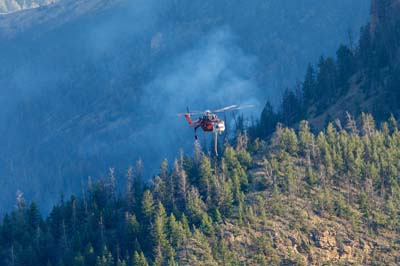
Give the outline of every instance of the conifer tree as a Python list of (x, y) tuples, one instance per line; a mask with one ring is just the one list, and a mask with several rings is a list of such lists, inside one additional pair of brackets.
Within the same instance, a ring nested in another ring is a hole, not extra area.
[(143, 253), (143, 252), (138, 253), (137, 251), (134, 252), (133, 261), (133, 266), (149, 266), (149, 265)]
[(187, 198), (188, 202), (186, 204), (187, 209), (187, 213), (188, 215), (195, 224), (200, 222), (203, 214), (205, 210), (206, 206), (202, 199), (201, 198), (200, 194), (196, 187), (192, 186), (189, 190)]
[(299, 131), (299, 148), (302, 155), (305, 156), (306, 154), (310, 154), (314, 144), (314, 135), (311, 133), (308, 121), (304, 121), (304, 120), (300, 122)]
[(152, 193), (151, 194), (150, 190), (146, 190), (143, 194), (142, 202), (141, 203), (142, 209), (141, 211), (144, 219), (143, 220), (144, 226), (149, 227), (151, 220), (153, 216), (154, 210), (154, 201)]
[(203, 155), (201, 159), (199, 170), (199, 186), (200, 192), (201, 194), (208, 204), (210, 204), (211, 200), (211, 191), (212, 187), (211, 186), (213, 182), (213, 174), (210, 160), (207, 156)]
[(307, 69), (303, 84), (303, 90), (304, 100), (307, 105), (315, 100), (317, 96), (316, 85), (315, 75), (315, 71), (312, 65), (310, 63), (307, 68)]
[(126, 186), (125, 190), (128, 207), (130, 208), (133, 206), (135, 198), (134, 199), (133, 188), (134, 190), (133, 183), (133, 168), (134, 167), (130, 166), (127, 171), (126, 178)]
[(348, 80), (354, 73), (355, 68), (354, 61), (354, 56), (351, 50), (347, 47), (343, 45), (341, 45), (337, 51), (336, 56), (337, 54), (337, 81), (336, 85), (341, 88), (341, 89), (340, 93), (343, 94), (346, 90), (348, 86)]
[(177, 179), (177, 203), (178, 207), (181, 211), (185, 209), (185, 204), (187, 200), (187, 195), (189, 187), (187, 174), (184, 168), (183, 167), (183, 158), (179, 161), (181, 162), (175, 161), (174, 165), (174, 169)]
[(172, 247), (169, 245), (166, 232), (167, 218), (165, 209), (162, 203), (158, 201), (158, 204), (155, 219), (152, 230), (152, 236), (154, 243), (154, 265), (164, 265), (168, 258), (168, 256), (172, 250)]
[(272, 134), (278, 121), (278, 115), (274, 110), (274, 109), (272, 105), (268, 100), (261, 114), (258, 132), (258, 136), (265, 139), (266, 138)]

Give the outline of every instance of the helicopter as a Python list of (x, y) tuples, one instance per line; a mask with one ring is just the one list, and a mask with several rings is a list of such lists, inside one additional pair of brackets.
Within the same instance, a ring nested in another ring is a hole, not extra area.
[[(189, 108), (187, 106), (187, 113), (176, 114), (181, 117), (185, 117), (189, 125), (194, 128), (194, 132), (195, 140), (199, 139), (198, 138), (197, 133), (197, 129), (201, 127), (204, 132), (213, 132), (215, 137), (214, 142), (215, 153), (218, 157), (217, 143), (218, 139), (218, 135), (220, 135), (226, 130), (225, 124), (225, 120), (218, 118), (217, 113), (222, 113), (224, 112), (237, 110), (254, 107), (251, 105), (231, 105), (226, 107), (214, 110), (196, 111), (189, 111)], [(191, 115), (201, 115), (197, 120), (193, 121)]]

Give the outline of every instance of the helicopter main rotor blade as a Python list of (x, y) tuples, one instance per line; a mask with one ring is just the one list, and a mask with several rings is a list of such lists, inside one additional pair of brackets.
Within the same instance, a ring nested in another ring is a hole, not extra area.
[(219, 109), (213, 111), (214, 113), (218, 113), (228, 111), (239, 110), (243, 109), (250, 108), (254, 107), (254, 105), (233, 105), (229, 106)]
[[(211, 111), (211, 113), (219, 113), (228, 111), (239, 110), (243, 109), (250, 108), (254, 107), (254, 105), (231, 105), (226, 107)], [(193, 115), (201, 115), (205, 113), (205, 111), (192, 111), (185, 113), (181, 113), (177, 114), (178, 116)]]
[(238, 107), (238, 105), (231, 105), (229, 106), (215, 110), (211, 111), (214, 113), (224, 112), (225, 111), (232, 110)]
[(204, 114), (204, 111), (190, 111), (192, 112), (185, 113), (181, 113), (177, 114), (178, 116), (193, 115), (199, 115)]

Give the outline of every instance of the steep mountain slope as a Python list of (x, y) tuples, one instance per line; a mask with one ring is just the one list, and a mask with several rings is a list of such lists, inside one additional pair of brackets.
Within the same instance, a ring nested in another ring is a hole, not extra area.
[(81, 18), (87, 16), (96, 16), (97, 12), (106, 10), (116, 6), (124, 0), (113, 0), (109, 1), (99, 0), (63, 0), (61, 1), (55, 1), (53, 5), (42, 6), (39, 8), (28, 9), (23, 11), (10, 14), (5, 14), (0, 16), (0, 38), (7, 40), (21, 36), (25, 39), (30, 40), (39, 37), (34, 34), (42, 36), (48, 34), (49, 31), (61, 27), (66, 24), (72, 23)]
[(47, 5), (52, 4), (60, 0), (30, 0), (26, 1), (16, 0), (0, 0), (0, 14), (3, 13), (10, 13), (23, 10), (41, 7)]
[(114, 172), (107, 178), (93, 184), (89, 182), (87, 191), (79, 198), (61, 199), (46, 219), (42, 219), (35, 204), (29, 204), (19, 195), (16, 210), (5, 217), (0, 225), (0, 265), (22, 265), (121, 266), (126, 265), (141, 266), (194, 265), (199, 266), (222, 265), (280, 266), (321, 265), (335, 265), (396, 266), (400, 261), (400, 244), (399, 240), (400, 220), (400, 132), (396, 121), (392, 118), (379, 130), (375, 128), (372, 116), (364, 115), (362, 127), (339, 131), (331, 124), (323, 131), (315, 135), (311, 132), (308, 123), (303, 121), (298, 132), (290, 128), (279, 127), (270, 143), (249, 141), (244, 135), (238, 135), (235, 148), (226, 143), (223, 158), (212, 158), (196, 150), (195, 157), (181, 156), (170, 168), (165, 160), (161, 165), (159, 175), (153, 178), (150, 186), (143, 186), (140, 167), (130, 168), (123, 183), (125, 190), (122, 195), (117, 193)]
[[(400, 4), (398, 0), (372, 1), (370, 22), (362, 29), (358, 43), (351, 42), (347, 45), (340, 45), (334, 58), (321, 56), (318, 63), (308, 65), (303, 82), (292, 89), (285, 91), (280, 108), (275, 111), (268, 102), (261, 115), (260, 123), (252, 128), (251, 132), (254, 137), (268, 138), (273, 132), (278, 122), (293, 126), (297, 125), (303, 119), (309, 119), (314, 129), (321, 129), (330, 121), (338, 118), (343, 120), (351, 114), (357, 117), (357, 123), (361, 120), (361, 112), (373, 113), (378, 122), (388, 119), (392, 114), (400, 118)], [(339, 127), (343, 126), (338, 122)]]
[(256, 102), (267, 97), (278, 100), (281, 89), (301, 76), (304, 64), (322, 53), (330, 53), (339, 41), (346, 41), (346, 33), (349, 28), (356, 32), (364, 22), (369, 4), (365, 0), (349, 1), (345, 0), (325, 1), (309, 0), (301, 2), (289, 0), (217, 1), (145, 1), (65, 0), (46, 7), (0, 16), (0, 128), (2, 148), (0, 152), (1, 202), (11, 207), (17, 188), (26, 193), (26, 197), (44, 200), (57, 197), (61, 189), (67, 193), (79, 187), (80, 179), (90, 175), (101, 176), (110, 165), (122, 169), (141, 157), (150, 174), (163, 157), (172, 157), (180, 147), (191, 147), (193, 139), (192, 131), (184, 127), (184, 122), (176, 119), (174, 114), (185, 109), (187, 105), (197, 109), (211, 108), (234, 103)]
[(369, 112), (374, 113), (378, 120), (386, 119), (392, 114), (399, 118), (400, 114), (400, 82), (399, 78), (400, 70), (400, 1), (396, 0), (380, 1), (376, 0), (372, 2), (371, 15), (371, 22), (364, 29), (360, 40), (358, 49), (355, 53), (354, 57), (355, 67), (354, 74), (349, 77), (347, 88), (344, 88), (344, 93), (335, 99), (322, 111), (316, 113), (314, 107), (309, 108), (307, 115), (315, 125), (321, 127), (328, 120), (333, 117), (344, 117), (346, 111), (356, 114), (363, 112)]

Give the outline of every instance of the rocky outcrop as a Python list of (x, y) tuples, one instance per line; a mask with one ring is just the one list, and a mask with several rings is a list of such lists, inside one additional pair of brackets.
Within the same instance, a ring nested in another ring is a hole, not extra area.
[[(373, 0), (371, 7), (371, 14), (370, 33), (372, 42), (374, 47), (377, 47), (378, 53), (382, 54), (386, 54), (389, 58), (389, 63), (392, 68), (398, 68), (400, 60), (400, 0)], [(384, 51), (378, 51), (379, 48)]]
[(400, 0), (372, 0), (371, 7), (371, 32), (374, 33), (381, 27), (389, 28), (397, 24), (400, 20)]
[(386, 34), (390, 34), (394, 27), (399, 23), (400, 19), (400, 0), (372, 0), (371, 6), (371, 10), (370, 29), (372, 38), (377, 37), (377, 34), (383, 33), (379, 35)]

